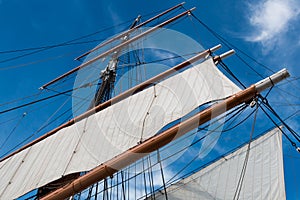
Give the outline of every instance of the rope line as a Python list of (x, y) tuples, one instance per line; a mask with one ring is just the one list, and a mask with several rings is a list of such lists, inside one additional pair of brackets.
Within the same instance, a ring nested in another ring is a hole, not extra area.
[(246, 87), (234, 74), (226, 64), (225, 64), (221, 59), (220, 64), (226, 71), (227, 72), (245, 89), (246, 89)]
[(262, 100), (264, 106), (279, 120), (290, 132), (298, 142), (300, 142), (300, 138), (299, 134), (295, 131), (288, 125), (286, 123), (277, 113), (272, 107), (269, 103), (264, 97)]
[(10, 132), (3, 142), (1, 146), (0, 147), (0, 151), (2, 149), (8, 140), (15, 131), (17, 128), (21, 123), (21, 122), (27, 114), (26, 112), (24, 113), (23, 113), (22, 117), (19, 119), (17, 123), (14, 127)]
[(234, 199), (238, 200), (240, 196), (241, 191), (243, 184), (243, 182), (245, 177), (247, 166), (249, 159), (251, 143), (253, 138), (253, 135), (255, 127), (257, 117), (258, 109), (258, 104), (256, 99), (256, 107), (254, 117), (250, 134), (249, 142), (248, 142), (246, 154), (243, 165), (239, 180), (237, 186), (233, 199), (236, 200)]
[[(192, 16), (202, 25), (213, 35), (218, 39), (225, 44), (225, 46), (229, 48), (233, 48), (237, 50), (257, 64), (263, 67), (273, 73), (275, 73), (274, 71), (265, 65), (259, 62), (248, 54), (246, 53), (242, 50), (236, 46), (234, 45), (219, 34), (215, 31), (212, 29), (198, 18), (194, 13), (191, 13)], [(242, 58), (238, 55), (237, 56), (238, 58), (252, 70), (258, 75), (262, 78), (265, 78), (259, 73)]]

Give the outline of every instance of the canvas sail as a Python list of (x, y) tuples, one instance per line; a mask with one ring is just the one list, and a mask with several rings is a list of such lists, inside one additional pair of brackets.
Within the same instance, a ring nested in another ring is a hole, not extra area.
[(57, 132), (57, 133), (30, 147), (8, 158), (0, 163), (0, 199), (14, 199), (34, 189), (72, 173), (84, 171), (88, 171), (128, 149), (136, 145), (140, 142), (156, 134), (162, 127), (192, 111), (200, 105), (210, 101), (227, 97), (241, 90), (217, 69), (212, 58), (208, 59), (195, 66), (156, 84), (144, 90), (93, 115)]
[[(276, 128), (251, 143), (251, 147), (245, 175), (240, 194), (238, 199), (286, 199), (285, 190), (283, 164), (281, 131), (277, 128)], [(245, 146), (209, 165), (198, 172), (174, 184), (167, 188), (167, 194), (169, 199), (186, 199), (195, 200), (201, 199), (205, 200), (220, 199), (228, 199), (232, 200), (234, 197), (244, 161), (247, 149), (247, 144)], [(155, 199), (165, 199), (164, 192), (165, 191), (157, 192)]]

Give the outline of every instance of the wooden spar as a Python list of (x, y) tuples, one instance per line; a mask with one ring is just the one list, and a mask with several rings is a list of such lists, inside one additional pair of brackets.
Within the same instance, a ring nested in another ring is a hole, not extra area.
[(202, 111), (190, 118), (176, 125), (157, 135), (152, 137), (140, 144), (130, 149), (106, 162), (95, 168), (91, 171), (75, 180), (69, 184), (45, 196), (40, 200), (51, 200), (64, 199), (73, 195), (83, 190), (93, 184), (102, 180), (107, 177), (111, 176), (119, 170), (133, 163), (148, 154), (162, 147), (192, 130), (214, 118), (224, 113), (228, 110), (240, 104), (249, 102), (256, 96), (261, 88), (265, 89), (282, 80), (289, 76), (288, 72), (284, 70), (268, 78), (263, 81), (253, 85), (244, 90), (239, 92), (220, 103), (215, 104), (209, 108)]
[(116, 103), (132, 95), (141, 91), (154, 83), (156, 83), (169, 76), (181, 69), (197, 61), (202, 58), (204, 58), (209, 55), (213, 52), (221, 48), (221, 45), (218, 45), (212, 48), (201, 52), (195, 56), (177, 65), (162, 73), (157, 75), (138, 85), (122, 93), (103, 103), (76, 117), (63, 124), (47, 133), (19, 149), (8, 155), (0, 159), (0, 163), (1, 162), (10, 157), (37, 143), (43, 140), (52, 135), (58, 131), (75, 123), (87, 117), (108, 107), (115, 103)]
[(74, 59), (77, 60), (78, 60), (96, 50), (97, 50), (102, 47), (112, 42), (125, 36), (129, 34), (135, 30), (145, 25), (162, 16), (179, 7), (186, 3), (184, 2), (183, 2), (179, 4), (151, 18), (134, 27), (133, 28), (126, 31), (108, 40), (94, 48), (85, 53), (81, 55)]
[(84, 63), (73, 69), (62, 75), (47, 83), (43, 85), (40, 89), (43, 89), (57, 81), (60, 80), (65, 77), (93, 63), (101, 58), (105, 57), (110, 54), (116, 51), (141, 38), (151, 33), (168, 24), (186, 15), (195, 9), (195, 7), (182, 13), (170, 19), (165, 21), (158, 25), (149, 29), (142, 33), (132, 38), (127, 40), (120, 44), (101, 54), (90, 60)]

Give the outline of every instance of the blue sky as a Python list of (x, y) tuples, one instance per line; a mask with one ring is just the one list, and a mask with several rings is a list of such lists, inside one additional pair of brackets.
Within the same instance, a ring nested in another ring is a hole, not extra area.
[[(77, 66), (80, 62), (72, 60), (77, 56), (94, 47), (96, 42), (50, 49), (45, 51), (9, 61), (5, 60), (30, 52), (2, 53), (5, 51), (58, 44), (122, 23), (134, 18), (139, 14), (153, 13), (174, 6), (182, 1), (161, 1), (157, 0), (147, 1), (140, 1), (134, 0), (130, 1), (82, 0), (47, 1), (33, 0), (0, 0), (0, 24), (1, 28), (0, 35), (0, 92), (0, 111), (21, 104), (17, 102), (7, 105), (1, 105), (7, 102), (33, 94), (37, 93), (40, 86), (67, 71)], [(269, 96), (270, 103), (281, 116), (285, 118), (299, 110), (300, 102), (300, 81), (295, 79), (300, 78), (300, 70), (298, 66), (298, 60), (300, 49), (300, 2), (296, 0), (256, 0), (250, 1), (193, 0), (186, 1), (185, 8), (198, 7), (193, 13), (211, 28), (247, 54), (274, 71), (277, 71), (284, 67), (288, 68), (292, 76), (288, 82), (282, 83), (279, 87), (272, 90)], [(0, 116), (0, 123), (3, 136), (0, 137), (0, 145), (9, 133), (13, 135), (3, 149), (0, 149), (1, 155), (43, 125), (53, 113), (53, 107), (59, 107), (65, 100), (60, 98), (60, 101), (39, 106), (41, 112), (30, 112), (34, 108), (23, 109)], [(300, 177), (297, 167), (300, 163), (300, 157), (285, 139), (283, 142), (286, 168), (286, 182), (288, 199), (300, 198), (300, 192), (296, 185)], [(241, 81), (247, 85), (262, 79), (235, 57), (225, 61)], [(207, 31), (202, 33), (195, 33), (191, 31), (190, 36), (199, 41), (207, 48), (219, 43), (217, 39), (211, 36)], [(124, 29), (126, 26), (117, 26), (106, 31), (79, 41), (86, 41), (94, 39), (101, 40), (113, 35)], [(286, 121), (296, 132), (300, 133), (299, 118), (300, 111)], [(271, 71), (244, 57), (254, 69), (258, 71), (264, 77), (271, 75)], [(263, 116), (257, 126), (258, 132), (272, 126)], [(52, 128), (50, 127), (33, 137), (37, 136)], [(34, 100), (39, 97), (33, 97), (28, 100)], [(24, 112), (29, 114), (22, 118)], [(183, 31), (189, 34), (189, 29)], [(5, 123), (9, 119), (15, 119)], [(239, 51), (238, 55), (242, 55)]]

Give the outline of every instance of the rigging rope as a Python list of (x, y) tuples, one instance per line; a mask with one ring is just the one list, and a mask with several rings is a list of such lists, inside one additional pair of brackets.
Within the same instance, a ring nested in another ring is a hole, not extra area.
[(21, 101), (25, 99), (27, 99), (33, 97), (39, 96), (42, 92), (43, 91), (38, 91), (40, 92), (30, 95), (20, 98), (10, 101), (0, 104), (0, 107), (6, 105), (11, 104), (16, 102)]
[[(136, 173), (132, 176), (124, 179), (126, 179), (126, 181), (133, 180), (135, 180), (134, 181), (136, 185), (136, 178), (137, 176), (141, 177), (145, 177), (140, 180), (146, 180), (145, 175), (146, 174), (142, 172), (147, 172), (145, 171), (151, 172), (151, 168), (158, 163), (154, 163), (153, 165), (151, 162), (150, 166), (145, 167), (145, 165), (140, 173)], [(150, 190), (151, 194), (153, 194), (153, 180), (154, 180), (152, 176), (149, 176), (150, 180), (150, 184), (152, 184)], [(118, 187), (116, 186), (120, 185), (122, 184), (117, 182), (116, 184), (111, 186), (111, 188), (114, 187)], [(146, 188), (150, 188), (147, 186), (148, 182), (147, 180), (145, 184), (144, 182), (144, 187)], [(120, 178), (121, 176), (120, 172), (119, 172), (114, 176), (118, 178), (120, 174)], [(145, 163), (145, 159), (143, 159), (139, 162), (143, 162), (140, 164), (144, 164)], [(168, 158), (162, 158), (164, 159), (160, 159), (160, 161), (166, 160)], [(138, 164), (137, 161), (134, 165), (136, 166)], [(147, 190), (146, 195), (147, 193), (147, 197), (149, 197), (147, 192), (149, 191), (146, 189)], [(128, 168), (129, 169), (131, 166), (128, 167)], [(135, 196), (136, 198), (136, 193)], [(124, 170), (126, 170), (125, 168)], [(150, 173), (149, 175), (151, 175)], [(150, 160), (150, 157), (149, 158)], [(142, 184), (141, 185), (142, 187)]]
[[(144, 191), (146, 196), (146, 200), (148, 196), (147, 187), (146, 174), (145, 173), (141, 173), (143, 174), (144, 187)], [(143, 172), (147, 171), (145, 169), (144, 162), (144, 158), (142, 158), (142, 164)]]
[[(3, 63), (11, 61), (41, 52), (51, 49), (59, 47), (66, 46), (82, 44), (99, 41), (103, 41), (102, 39), (87, 41), (80, 42), (76, 42), (76, 41), (93, 36), (98, 34), (115, 28), (126, 24), (130, 22), (136, 18), (132, 18), (132, 19), (126, 21), (113, 26), (108, 27), (79, 37), (71, 40), (60, 43), (52, 44), (54, 45), (42, 46), (34, 47), (19, 49), (12, 50), (8, 50), (0, 51), (0, 54), (14, 53), (28, 51), (33, 51), (28, 53), (27, 53), (13, 57), (7, 59), (1, 60), (0, 59), (0, 63)], [(143, 16), (146, 17), (158, 13), (164, 10), (159, 10), (161, 11), (152, 12), (145, 15)], [(124, 29), (127, 30), (127, 28)], [(0, 70), (2, 70), (1, 67)], [(10, 68), (5, 68), (8, 69)]]
[[(259, 65), (263, 67), (273, 73), (275, 73), (274, 71), (265, 65), (259, 62), (248, 54), (243, 51), (242, 50), (231, 43), (219, 34), (212, 29), (206, 24), (199, 19), (194, 13), (191, 13), (192, 16), (202, 25), (213, 35), (222, 42), (225, 46), (229, 48), (233, 48), (237, 50), (250, 59)], [(251, 66), (241, 57), (238, 54), (237, 57), (252, 70), (259, 76), (262, 78), (265, 78), (259, 73)]]
[[(77, 98), (83, 101), (88, 102), (91, 100), (89, 98), (88, 100), (85, 96), (85, 98), (73, 95), (74, 94), (63, 93), (59, 91), (49, 88), (45, 88), (45, 90), (51, 91), (57, 93), (58, 94), (62, 94), (62, 95), (70, 97)], [(90, 85), (90, 86), (97, 85), (99, 84), (92, 84), (94, 85)]]
[(124, 175), (123, 172), (124, 174), (123, 170), (120, 171), (121, 175), (121, 183), (122, 189), (123, 199), (125, 200), (126, 199), (125, 188), (124, 183), (125, 185), (124, 181), (125, 183), (124, 179)]
[[(41, 92), (38, 92), (38, 93), (21, 98), (11, 101), (0, 104), (0, 106), (2, 106), (6, 105), (20, 101), (33, 97), (35, 97), (41, 94)], [(172, 60), (173, 59), (183, 57), (181, 56), (173, 56), (171, 57), (170, 57), (162, 59), (154, 60), (147, 62), (142, 62), (141, 65), (154, 63), (156, 62), (160, 62), (168, 60)], [(123, 65), (126, 67), (131, 66), (136, 66), (139, 64), (137, 63), (133, 63), (131, 64)], [(183, 55), (184, 56), (191, 56), (196, 54), (200, 52), (194, 52), (196, 53), (191, 53)], [(58, 93), (59, 93), (59, 92), (47, 87), (45, 89)], [(60, 92), (61, 94), (68, 95), (66, 91), (64, 92)], [(98, 79), (89, 83), (89, 84), (98, 81)], [(117, 70), (124, 68), (124, 67), (119, 67)], [(118, 77), (120, 77), (122, 76), (117, 74)], [(137, 79), (133, 79), (133, 80), (138, 81)], [(121, 77), (125, 77), (127, 76), (123, 76)], [(66, 81), (65, 79), (64, 81)], [(95, 83), (94, 85), (96, 85)], [(2, 114), (1, 112), (0, 114)]]
[(162, 178), (164, 193), (165, 199), (168, 200), (168, 198), (166, 186), (164, 174), (162, 164), (160, 155), (159, 150), (158, 148), (157, 153), (157, 157), (160, 167), (161, 174)]
[[(58, 120), (60, 118), (64, 115), (68, 113), (73, 108), (69, 108), (51, 121), (42, 126), (36, 131), (32, 134), (24, 139), (19, 143), (9, 150), (0, 156), (1, 157), (3, 157), (9, 153), (13, 151), (19, 147), (40, 132), (51, 124)], [(73, 115), (73, 113), (75, 113), (82, 108), (85, 104), (81, 102), (79, 102), (72, 107), (76, 108), (74, 107), (78, 106), (78, 108), (66, 118), (67, 119), (62, 120), (61, 124), (65, 123), (66, 121), (70, 120), (70, 119)], [(81, 103), (80, 107), (79, 105)], [(90, 93), (89, 95), (91, 95)]]
[(96, 42), (100, 42), (106, 39), (104, 39), (104, 38), (102, 39), (97, 39), (85, 41), (79, 42), (62, 43), (51, 45), (37, 47), (33, 47), (21, 49), (12, 50), (0, 51), (0, 54), (4, 54), (20, 52), (27, 51), (37, 50), (44, 49), (54, 48), (56, 47), (67, 46), (81, 44), (91, 43)]
[(11, 61), (24, 57), (38, 53), (44, 51), (54, 48), (62, 46), (69, 45), (74, 42), (82, 39), (87, 38), (105, 31), (109, 30), (127, 23), (133, 20), (129, 20), (127, 21), (114, 26), (102, 29), (86, 35), (64, 42), (52, 45), (41, 47), (35, 47), (24, 49), (11, 50), (7, 51), (1, 51), (5, 53), (14, 51), (16, 52), (23, 51), (27, 51), (31, 50), (36, 49), (35, 51), (27, 53), (21, 55), (6, 59), (0, 61), (0, 63), (4, 63), (10, 61)]
[(278, 129), (280, 129), (283, 134), (286, 138), (290, 142), (292, 146), (296, 148), (296, 143), (288, 137), (288, 136), (280, 127), (272, 118), (268, 113), (269, 112), (265, 112), (267, 111), (260, 105), (260, 107), (262, 110), (272, 122)]
[(74, 88), (61, 92), (59, 92), (56, 94), (46, 97), (27, 103), (17, 106), (1, 111), (0, 110), (0, 114), (2, 114), (15, 110), (31, 105), (37, 103), (53, 98), (70, 92), (83, 88), (90, 86), (90, 84), (88, 83), (86, 84), (85, 84), (76, 88)]
[(256, 119), (257, 119), (258, 107), (259, 106), (257, 100), (252, 100), (256, 102), (256, 106), (255, 111), (254, 118), (251, 131), (250, 134), (249, 142), (247, 148), (246, 154), (242, 169), (240, 176), (235, 193), (233, 199), (236, 200), (234, 199), (238, 200), (240, 196), (240, 194), (243, 184), (244, 179), (246, 172), (248, 162), (249, 158), (251, 144), (253, 137), (253, 135), (255, 127)]
[(277, 113), (272, 107), (267, 100), (267, 99), (261, 97), (262, 99), (263, 105), (278, 119), (290, 132), (298, 142), (300, 142), (300, 138), (299, 134), (295, 131), (289, 126), (286, 123)]
[(50, 96), (43, 98), (27, 103), (11, 108), (1, 111), (0, 110), (0, 114), (3, 114), (14, 110), (28, 106), (33, 104), (47, 100), (58, 96), (64, 93), (67, 93), (73, 91), (73, 89), (65, 91), (61, 93), (60, 93)]
[[(198, 130), (194, 133), (198, 133), (202, 130), (206, 130), (209, 131), (208, 133), (195, 141), (191, 144), (185, 147), (172, 155), (173, 156), (193, 146), (197, 144), (205, 138), (217, 130), (223, 124), (221, 124), (217, 126), (212, 130), (209, 130), (205, 128), (206, 127), (210, 126), (209, 125), (203, 126), (205, 127), (203, 128), (198, 128)], [(177, 176), (181, 173), (195, 161), (199, 156), (200, 155), (197, 155), (188, 163), (180, 170), (168, 180), (166, 184), (168, 184)], [(225, 121), (225, 123), (227, 122), (235, 116), (237, 115), (235, 114)], [(205, 148), (209, 148), (210, 146), (214, 141), (210, 141), (212, 142)], [(242, 109), (237, 112), (239, 112), (244, 109), (247, 108), (243, 106), (244, 107), (238, 109)], [(172, 156), (170, 156), (168, 157), (163, 159), (163, 160), (167, 159)], [(216, 122), (219, 120), (217, 119), (214, 121)], [(225, 117), (224, 115), (223, 117)], [(223, 132), (225, 132), (224, 130)], [(252, 113), (251, 114), (252, 116)], [(205, 152), (205, 149), (204, 150)]]
[(226, 69), (224, 70), (229, 73), (245, 90), (246, 88), (246, 87), (234, 74), (226, 64), (221, 60), (219, 63), (220, 63), (220, 65), (224, 68), (222, 69)]
[(0, 151), (2, 149), (8, 140), (15, 131), (17, 128), (21, 123), (21, 122), (27, 114), (25, 111), (22, 116), (18, 121), (16, 125), (14, 127), (10, 132), (3, 142), (1, 146), (0, 147)]
[(154, 200), (155, 199), (154, 190), (154, 182), (153, 175), (152, 164), (150, 159), (150, 155), (147, 156), (147, 161), (148, 161), (147, 163), (149, 167), (148, 168), (148, 172), (150, 187), (150, 192), (151, 198), (152, 196)]

